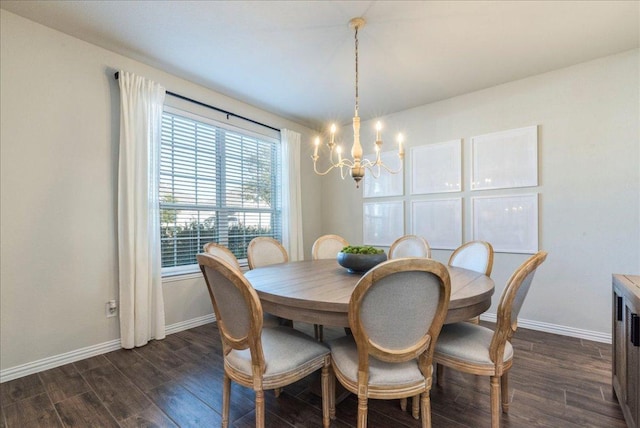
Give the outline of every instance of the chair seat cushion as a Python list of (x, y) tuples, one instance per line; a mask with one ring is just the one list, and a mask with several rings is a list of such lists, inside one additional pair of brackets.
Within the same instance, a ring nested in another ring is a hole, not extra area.
[[(264, 378), (286, 374), (308, 364), (313, 360), (320, 359), (329, 354), (329, 349), (323, 344), (318, 342), (311, 337), (297, 330), (287, 327), (274, 327), (272, 328), (263, 328), (261, 338), (266, 367), (265, 369)], [(237, 370), (252, 377), (251, 355), (249, 349), (244, 350), (232, 350), (226, 357), (227, 363)]]
[[(442, 356), (477, 365), (496, 366), (491, 360), (489, 354), (489, 350), (494, 332), (492, 330), (482, 326), (466, 322), (460, 322), (443, 326), (436, 343), (434, 358)], [(511, 343), (506, 341), (503, 359), (505, 363), (513, 358), (513, 349)]]
[[(391, 386), (409, 384), (415, 384), (420, 382), (424, 382), (424, 377), (418, 367), (417, 360), (411, 360), (406, 362), (396, 363), (392, 363), (381, 361), (371, 356), (369, 358), (369, 386)], [(332, 364), (346, 377), (353, 382), (357, 382), (358, 362), (358, 353), (355, 341), (352, 336), (345, 336), (329, 342), (328, 344), (331, 350)]]

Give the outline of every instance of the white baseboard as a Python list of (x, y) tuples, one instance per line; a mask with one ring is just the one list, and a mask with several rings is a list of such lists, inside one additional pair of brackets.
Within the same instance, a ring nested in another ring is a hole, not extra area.
[(39, 372), (71, 363), (77, 361), (113, 351), (121, 348), (120, 338), (106, 342), (38, 360), (28, 363), (6, 369), (0, 371), (0, 383), (8, 381)]
[[(116, 339), (110, 341), (98, 344), (72, 351), (13, 367), (6, 369), (0, 371), (0, 383), (12, 380), (29, 375), (99, 355), (117, 350), (121, 348), (121, 343), (120, 339)], [(211, 314), (208, 315), (165, 326), (165, 334), (171, 334), (216, 321), (215, 316)]]
[[(524, 319), (518, 318), (518, 327), (566, 336), (604, 343), (612, 344), (612, 338), (610, 333), (604, 333), (559, 325)], [(494, 313), (485, 313), (480, 316), (481, 320), (492, 322), (497, 322), (497, 315)]]
[[(6, 369), (0, 371), (0, 383), (8, 381), (81, 360), (117, 350), (121, 348), (120, 339), (106, 342), (35, 361)], [(524, 319), (518, 319), (518, 327), (578, 338), (605, 343), (612, 343), (611, 335), (603, 333)], [(202, 325), (214, 322), (216, 317), (212, 314), (169, 325), (165, 329), (166, 334), (172, 334)], [(496, 314), (486, 313), (480, 316), (483, 321), (496, 322)]]
[(210, 314), (205, 316), (195, 318), (166, 326), (165, 331), (166, 334), (173, 334), (178, 332), (210, 323), (215, 322), (216, 319), (214, 314)]

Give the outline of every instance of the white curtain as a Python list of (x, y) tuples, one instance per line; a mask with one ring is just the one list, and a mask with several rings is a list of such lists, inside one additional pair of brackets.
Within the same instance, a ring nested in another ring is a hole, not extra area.
[(166, 88), (132, 73), (119, 71), (119, 83), (121, 98), (120, 137), (118, 183), (118, 228), (120, 328), (122, 347), (127, 349), (144, 345), (151, 339), (163, 339), (165, 335), (165, 325), (161, 275), (158, 184), (161, 121)]
[(301, 198), (300, 169), (300, 153), (301, 135), (297, 132), (282, 128), (281, 133), (282, 162), (283, 166), (282, 176), (283, 184), (283, 245), (287, 249), (290, 261), (304, 260)]

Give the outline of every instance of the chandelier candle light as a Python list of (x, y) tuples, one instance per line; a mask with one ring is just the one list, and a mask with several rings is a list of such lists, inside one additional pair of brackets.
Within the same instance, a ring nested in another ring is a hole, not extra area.
[[(357, 188), (367, 169), (368, 169), (374, 178), (378, 178), (382, 168), (391, 173), (396, 174), (402, 170), (402, 165), (404, 157), (403, 138), (402, 133), (397, 136), (398, 146), (398, 156), (400, 160), (400, 166), (398, 170), (392, 170), (382, 162), (381, 157), (382, 142), (381, 135), (382, 126), (380, 122), (376, 122), (375, 161), (363, 158), (363, 151), (360, 141), (360, 119), (358, 114), (359, 104), (358, 79), (358, 30), (365, 25), (365, 20), (361, 17), (350, 19), (349, 25), (355, 31), (355, 114), (353, 118), (353, 127), (354, 137), (351, 152), (352, 159), (342, 158), (342, 147), (336, 144), (335, 140), (336, 126), (332, 124), (330, 130), (330, 139), (326, 146), (329, 148), (329, 159), (330, 165), (328, 169), (323, 172), (318, 171), (317, 166), (317, 162), (319, 158), (318, 151), (320, 143), (320, 138), (316, 136), (315, 143), (314, 153), (312, 157), (315, 173), (319, 175), (325, 175), (334, 168), (339, 168), (343, 180), (346, 176), (345, 169), (349, 169), (351, 177), (355, 180)], [(334, 156), (334, 150), (337, 154), (338, 159), (335, 163)]]

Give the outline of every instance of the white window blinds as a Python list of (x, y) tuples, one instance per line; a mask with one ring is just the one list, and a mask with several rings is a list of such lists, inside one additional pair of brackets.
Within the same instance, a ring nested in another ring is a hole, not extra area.
[(227, 246), (242, 263), (246, 258), (246, 246), (255, 236), (270, 236), (281, 241), (281, 225), (279, 141), (268, 137), (262, 137), (235, 129), (221, 127), (215, 122), (186, 113), (182, 115), (172, 111), (164, 111), (163, 116), (159, 193), (160, 197), (161, 245), (163, 274), (188, 270), (184, 267), (196, 267), (195, 255), (202, 251), (203, 245), (208, 242), (215, 242)]

